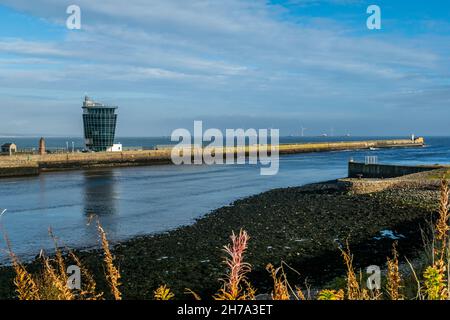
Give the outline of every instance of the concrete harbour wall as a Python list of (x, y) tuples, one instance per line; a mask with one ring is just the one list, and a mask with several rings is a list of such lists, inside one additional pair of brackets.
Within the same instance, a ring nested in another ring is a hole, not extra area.
[(423, 166), (411, 166), (399, 165), (377, 164), (369, 164), (353, 162), (349, 162), (348, 167), (348, 177), (351, 178), (392, 178), (421, 172), (434, 170), (444, 167), (439, 165)]
[(0, 169), (0, 178), (14, 177), (23, 176), (34, 176), (39, 175), (40, 171), (38, 165), (36, 164), (30, 164), (28, 165), (24, 165), (12, 166), (4, 167)]
[[(171, 164), (171, 148), (157, 150), (132, 151), (114, 152), (82, 153), (18, 155), (0, 157), (0, 177), (11, 176), (18, 175), (16, 176), (35, 174), (44, 171), (67, 170), (89, 168), (130, 166), (167, 164)], [(418, 138), (413, 141), (409, 139), (383, 140), (358, 141), (338, 142), (309, 143), (299, 144), (283, 144), (278, 146), (275, 150), (282, 154), (287, 154), (317, 152), (379, 148), (410, 147), (418, 147), (423, 146), (424, 142), (423, 138)], [(231, 154), (235, 155), (256, 153), (261, 150), (263, 146), (253, 145), (255, 146), (211, 148), (211, 154), (224, 155)], [(270, 147), (264, 146), (270, 153)], [(202, 149), (197, 149), (196, 152), (202, 152)]]

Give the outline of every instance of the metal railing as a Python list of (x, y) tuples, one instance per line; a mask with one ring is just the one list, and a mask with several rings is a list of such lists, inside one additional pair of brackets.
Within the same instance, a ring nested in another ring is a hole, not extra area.
[(378, 156), (366, 156), (365, 158), (365, 162), (366, 166), (368, 164), (378, 164)]

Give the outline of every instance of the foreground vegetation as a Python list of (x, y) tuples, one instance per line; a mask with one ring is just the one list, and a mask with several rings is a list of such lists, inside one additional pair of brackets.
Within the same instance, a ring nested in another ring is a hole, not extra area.
[[(387, 260), (386, 280), (382, 289), (372, 291), (366, 288), (364, 275), (355, 271), (353, 260), (348, 244), (340, 248), (346, 269), (345, 284), (340, 287), (335, 285), (313, 292), (307, 286), (304, 288), (290, 284), (286, 274), (289, 265), (284, 262), (277, 268), (270, 264), (266, 268), (274, 283), (270, 293), (270, 299), (281, 300), (295, 299), (302, 300), (312, 299), (327, 300), (356, 300), (385, 299), (400, 300), (404, 299), (435, 300), (447, 300), (449, 296), (449, 265), (450, 261), (449, 244), (449, 193), (447, 181), (443, 180), (441, 186), (439, 208), (433, 227), (433, 236), (428, 242), (429, 251), (423, 255), (430, 257), (428, 264), (416, 271), (408, 260), (412, 277), (405, 278), (400, 269), (399, 254), (394, 243), (391, 256)], [(109, 289), (107, 293), (101, 291), (89, 270), (81, 262), (75, 253), (69, 252), (68, 256), (63, 256), (55, 240), (56, 254), (52, 257), (40, 256), (41, 266), (40, 271), (31, 273), (17, 258), (10, 249), (10, 253), (15, 274), (14, 282), (17, 298), (25, 300), (90, 300), (103, 299), (107, 296), (118, 300), (122, 299), (120, 271), (115, 264), (115, 258), (110, 250), (105, 231), (98, 223), (97, 227), (103, 248), (103, 266), (105, 279)], [(248, 279), (252, 266), (244, 260), (250, 238), (246, 231), (242, 230), (237, 234), (232, 234), (230, 244), (224, 247), (225, 261), (228, 271), (222, 280), (222, 286), (212, 298), (222, 300), (252, 300), (257, 298), (257, 292)], [(72, 261), (82, 271), (82, 285), (80, 289), (70, 290), (67, 285), (69, 279), (66, 272), (67, 261)], [(165, 284), (154, 290), (154, 299), (167, 300), (175, 298), (174, 293)], [(186, 289), (186, 295), (178, 298), (191, 298), (200, 299), (201, 297), (190, 289)], [(414, 294), (411, 294), (411, 286), (415, 287)]]

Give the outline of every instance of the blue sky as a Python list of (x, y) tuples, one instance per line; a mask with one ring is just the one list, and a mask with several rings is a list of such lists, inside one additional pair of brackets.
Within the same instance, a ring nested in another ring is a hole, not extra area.
[[(449, 135), (450, 101), (450, 5), (443, 1), (292, 0), (162, 1), (128, 0), (125, 8), (119, 0), (92, 1), (88, 0), (0, 0), (0, 92), (2, 103), (0, 134), (59, 135), (81, 136), (81, 105), (85, 93), (102, 102), (120, 106), (118, 134), (122, 136), (145, 136), (168, 135), (178, 127), (192, 128), (193, 120), (203, 120), (206, 127), (231, 128), (280, 128), (282, 134), (298, 134), (301, 126), (308, 128), (307, 134), (314, 135), (329, 131), (332, 126), (336, 134), (371, 135), (406, 135), (413, 133), (427, 135)], [(65, 29), (66, 7), (72, 4), (80, 5), (82, 15), (82, 30)], [(372, 4), (380, 6), (382, 14), (382, 30), (367, 30), (367, 7)]]

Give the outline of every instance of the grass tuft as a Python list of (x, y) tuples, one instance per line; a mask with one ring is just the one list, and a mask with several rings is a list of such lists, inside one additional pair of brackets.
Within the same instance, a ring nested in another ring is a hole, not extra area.
[(100, 235), (102, 247), (104, 252), (104, 261), (106, 268), (106, 279), (110, 287), (112, 295), (114, 296), (115, 300), (121, 300), (122, 298), (121, 291), (120, 293), (119, 286), (121, 285), (120, 280), (121, 276), (119, 271), (114, 264), (114, 258), (110, 251), (109, 247), (109, 243), (107, 239), (106, 234), (104, 230), (98, 222), (98, 230)]
[(224, 285), (215, 296), (215, 300), (250, 300), (254, 299), (255, 291), (247, 280), (245, 275), (251, 271), (251, 266), (244, 261), (244, 255), (248, 247), (249, 236), (248, 236), (247, 232), (241, 229), (237, 236), (233, 231), (230, 238), (231, 240), (231, 244), (224, 246), (224, 251), (227, 255), (224, 261), (228, 268), (228, 272), (223, 280)]

